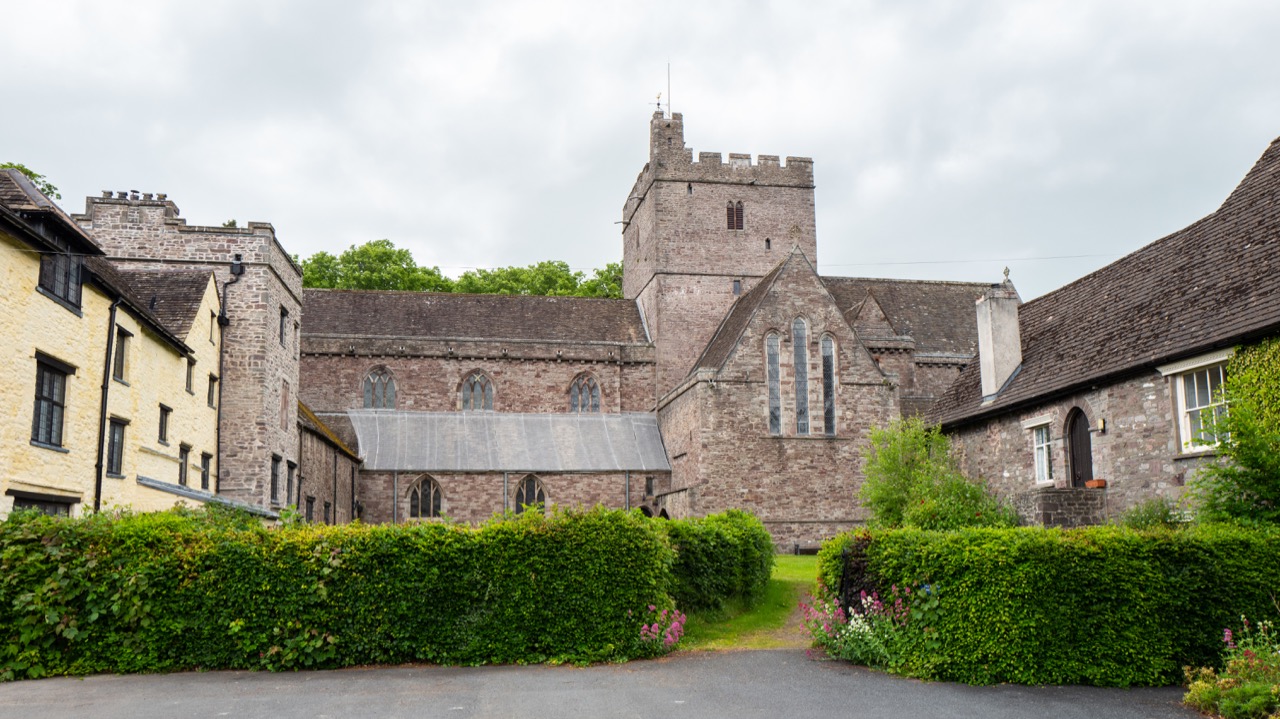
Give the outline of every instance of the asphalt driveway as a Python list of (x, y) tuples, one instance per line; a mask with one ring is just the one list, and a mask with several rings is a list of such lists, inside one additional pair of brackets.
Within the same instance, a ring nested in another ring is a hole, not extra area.
[(472, 668), (420, 666), (289, 673), (221, 672), (45, 679), (0, 685), (0, 718), (83, 717), (87, 719), (201, 717), (492, 717), (694, 717), (701, 719), (756, 717), (860, 717), (973, 718), (1052, 717), (1056, 719), (1118, 719), (1199, 717), (1178, 704), (1182, 691), (1176, 688), (1122, 690), (1087, 687), (977, 687), (903, 679), (840, 663), (811, 659), (801, 649), (680, 653), (661, 660), (588, 667), (509, 666)]

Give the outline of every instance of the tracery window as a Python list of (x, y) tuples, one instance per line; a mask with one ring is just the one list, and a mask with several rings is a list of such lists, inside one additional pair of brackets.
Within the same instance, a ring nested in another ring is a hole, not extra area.
[(442, 495), (439, 485), (433, 478), (426, 476), (410, 491), (409, 516), (413, 518), (435, 518), (441, 516), (441, 505)]
[(823, 335), (821, 342), (823, 399), (824, 425), (824, 433), (828, 436), (834, 436), (836, 432), (835, 401), (835, 362), (834, 339), (828, 335)]
[(380, 368), (371, 371), (365, 378), (363, 388), (365, 408), (386, 409), (395, 409), (396, 384), (393, 377), (387, 369)]
[(793, 371), (795, 393), (796, 431), (797, 435), (809, 435), (809, 421), (808, 390), (807, 326), (803, 318), (797, 318), (793, 321), (792, 334), (794, 364)]
[(545, 504), (545, 496), (540, 481), (533, 475), (526, 475), (517, 486), (515, 501), (515, 513), (522, 513), (526, 507), (539, 511)]
[(493, 410), (493, 386), (489, 378), (481, 372), (474, 372), (463, 382), (461, 392), (461, 409), (465, 411), (482, 410)]
[(766, 337), (766, 368), (768, 391), (768, 413), (769, 432), (772, 436), (781, 434), (780, 379), (779, 355), (780, 347), (780, 339), (778, 334), (772, 333)]
[(726, 207), (726, 227), (730, 230), (740, 230), (744, 229), (744, 207), (741, 201), (736, 202), (730, 201)]
[(569, 398), (569, 404), (570, 412), (577, 413), (600, 413), (600, 388), (595, 378), (589, 375), (584, 375), (575, 379), (570, 387)]

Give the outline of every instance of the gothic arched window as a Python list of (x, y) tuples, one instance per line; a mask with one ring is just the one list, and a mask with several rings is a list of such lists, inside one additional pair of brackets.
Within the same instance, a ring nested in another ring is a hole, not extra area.
[(809, 426), (808, 384), (807, 327), (804, 319), (797, 318), (793, 321), (792, 334), (794, 361), (793, 372), (795, 395), (796, 431), (797, 435), (808, 435), (810, 431)]
[(766, 374), (768, 389), (768, 430), (771, 435), (781, 435), (780, 377), (779, 357), (780, 345), (779, 335), (771, 332), (766, 339)]
[(442, 494), (438, 483), (432, 477), (426, 476), (411, 490), (410, 496), (409, 511), (409, 518), (433, 518), (441, 516), (441, 506)]
[(493, 410), (493, 385), (489, 378), (481, 372), (473, 372), (463, 383), (461, 389), (461, 409), (465, 411), (480, 410)]
[(821, 341), (824, 426), (824, 433), (828, 436), (834, 436), (836, 432), (835, 401), (835, 351), (833, 337), (824, 334)]
[(582, 375), (574, 380), (569, 390), (569, 404), (570, 412), (577, 413), (600, 413), (600, 388), (595, 378), (589, 375)]
[(744, 207), (741, 201), (736, 202), (730, 201), (726, 207), (726, 227), (730, 230), (740, 230), (744, 229)]
[(540, 511), (541, 507), (545, 505), (545, 495), (541, 484), (534, 475), (528, 475), (522, 479), (517, 487), (515, 499), (515, 513), (522, 513), (526, 507)]
[(363, 384), (364, 408), (387, 409), (394, 409), (396, 390), (395, 382), (390, 372), (383, 368), (378, 368), (371, 371), (366, 377)]

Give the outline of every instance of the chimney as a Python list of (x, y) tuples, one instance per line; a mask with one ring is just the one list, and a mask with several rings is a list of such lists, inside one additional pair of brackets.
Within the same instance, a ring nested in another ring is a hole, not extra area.
[(1005, 279), (1001, 284), (995, 285), (976, 301), (981, 387), (984, 402), (992, 401), (999, 392), (1020, 367), (1022, 361), (1019, 316), (1020, 297), (1009, 279), (1009, 269), (1004, 270)]

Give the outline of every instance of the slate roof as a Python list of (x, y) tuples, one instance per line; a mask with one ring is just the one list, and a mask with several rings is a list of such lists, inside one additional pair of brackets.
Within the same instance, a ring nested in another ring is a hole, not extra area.
[(916, 353), (933, 353), (975, 355), (977, 350), (977, 335), (975, 301), (992, 285), (988, 283), (833, 277), (821, 277), (822, 281), (852, 323), (869, 292), (873, 295), (899, 336), (909, 336), (914, 339)]
[(302, 333), (315, 336), (400, 337), (444, 339), (472, 339), (540, 341), (596, 342), (628, 344), (649, 344), (636, 302), (628, 300), (591, 298), (383, 291), (307, 289), (304, 293)]
[(137, 296), (167, 328), (180, 337), (188, 336), (202, 302), (212, 274), (206, 270), (187, 270), (179, 269), (157, 270), (140, 270), (117, 266), (117, 271), (132, 288)]
[[(67, 216), (65, 212), (36, 188), (28, 178), (16, 169), (6, 168), (0, 170), (0, 206), (24, 219), (49, 218), (59, 227), (61, 237), (70, 243), (74, 251), (90, 255), (103, 255), (104, 253), (84, 230)], [(37, 228), (31, 227), (37, 234), (41, 234)]]
[(322, 420), (303, 402), (298, 401), (298, 422), (308, 429), (321, 435), (334, 447), (356, 461), (360, 460), (359, 455), (353, 450)]
[(347, 414), (358, 436), (359, 447), (365, 456), (364, 471), (480, 472), (509, 471), (558, 473), (572, 472), (670, 471), (654, 413), (573, 413), (415, 412), (380, 410), (349, 410)]
[(931, 418), (949, 428), (1082, 388), (1102, 384), (1178, 359), (1233, 345), (1280, 331), (1280, 139), (1274, 141), (1220, 208), (1208, 216), (1062, 288), (1021, 305), (1022, 369), (988, 407), (981, 406), (979, 363), (973, 361), (932, 409)]

